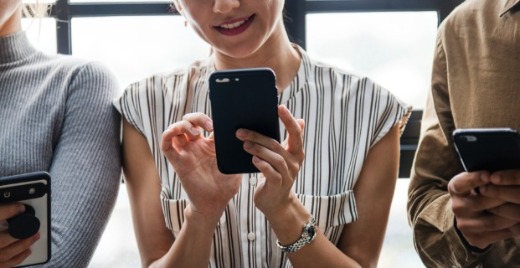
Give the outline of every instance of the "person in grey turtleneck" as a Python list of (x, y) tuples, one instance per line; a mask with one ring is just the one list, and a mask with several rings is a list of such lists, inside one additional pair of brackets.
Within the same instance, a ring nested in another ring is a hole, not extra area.
[[(118, 89), (116, 80), (112, 73), (101, 64), (62, 55), (47, 55), (35, 49), (29, 42), (21, 26), (22, 0), (1, 0), (0, 8), (0, 177), (37, 171), (47, 171), (51, 176), (51, 201), (52, 253), (50, 261), (43, 267), (86, 267), (89, 262), (100, 239), (116, 200), (121, 174), (119, 142), (120, 132), (120, 117), (111, 104)], [(0, 232), (0, 267), (13, 266), (28, 257), (30, 246), (38, 239), (39, 233), (22, 240), (13, 239), (5, 230)], [(20, 203), (0, 204), (0, 222), (25, 210)]]

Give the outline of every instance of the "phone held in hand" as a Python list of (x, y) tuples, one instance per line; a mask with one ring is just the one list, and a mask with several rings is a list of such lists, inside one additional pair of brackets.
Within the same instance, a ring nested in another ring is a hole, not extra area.
[(516, 130), (509, 128), (474, 128), (470, 129), (458, 129), (453, 132), (453, 136), (454, 144), (463, 165), (467, 172), (485, 170), (492, 172), (500, 170), (513, 169), (520, 169), (520, 135)]
[(252, 155), (243, 150), (243, 142), (236, 137), (236, 131), (240, 128), (252, 130), (274, 139), (280, 143), (280, 136), (278, 112), (278, 99), (274, 72), (268, 68), (250, 68), (246, 69), (236, 69), (213, 72), (210, 76), (209, 87), (216, 151), (217, 164), (220, 171), (225, 174), (252, 173), (259, 172), (252, 162)]
[(10, 176), (0, 178), (0, 204), (19, 202), (25, 204), (25, 212), (17, 215), (7, 220), (7, 227), (4, 227), (12, 237), (19, 239), (24, 239), (32, 236), (38, 231), (41, 237), (30, 247), (31, 253), (23, 262), (15, 267), (22, 267), (30, 265), (41, 264), (48, 262), (51, 256), (51, 222), (50, 215), (51, 211), (50, 194), (51, 190), (50, 185), (50, 175), (46, 172), (34, 172)]

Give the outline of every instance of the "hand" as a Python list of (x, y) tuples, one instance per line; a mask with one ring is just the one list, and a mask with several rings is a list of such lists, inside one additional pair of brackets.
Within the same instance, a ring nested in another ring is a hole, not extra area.
[(448, 190), (451, 196), (452, 204), (452, 209), (455, 215), (457, 223), (457, 227), (470, 245), (483, 249), (493, 243), (507, 238), (511, 236), (510, 228), (516, 225), (516, 221), (488, 212), (506, 204), (506, 201), (480, 194), (474, 189), (481, 189), (482, 186), (490, 184), (490, 176), (488, 172), (474, 172), (468, 173), (464, 172), (451, 179), (448, 185)]
[(520, 236), (520, 170), (508, 170), (504, 171), (499, 171), (492, 174), (490, 178), (491, 183), (480, 187), (480, 192), (484, 197), (493, 198), (506, 202), (505, 204), (488, 210), (491, 213), (497, 216), (511, 220), (517, 224), (510, 228), (510, 230), (513, 236)]
[(183, 120), (173, 124), (163, 133), (162, 138), (161, 150), (174, 168), (190, 200), (190, 209), (194, 212), (218, 220), (231, 198), (237, 193), (241, 183), (241, 175), (225, 175), (219, 172), (216, 162), (215, 146), (212, 133), (209, 137), (202, 136), (201, 128), (207, 131), (213, 131), (211, 119), (207, 115), (200, 113), (192, 113), (184, 115)]
[(304, 158), (303, 141), (303, 132), (304, 124), (303, 120), (296, 120), (285, 106), (278, 106), (278, 113), (288, 132), (288, 138), (281, 144), (275, 140), (260, 134), (256, 132), (243, 129), (237, 130), (237, 137), (244, 142), (244, 149), (253, 155), (253, 164), (262, 172), (254, 196), (254, 200), (256, 207), (264, 213), (268, 219), (271, 215), (275, 215), (286, 206), (290, 205), (296, 197), (294, 193), (291, 189), (298, 174)]
[[(7, 229), (0, 231), (0, 267), (11, 267), (21, 263), (24, 260), (31, 254), (30, 247), (35, 242), (40, 238), (38, 233), (28, 238), (19, 240), (19, 239), (14, 238), (8, 233)], [(13, 203), (9, 204), (0, 204), (0, 222), (6, 222), (6, 220), (25, 211), (25, 207), (20, 203)]]

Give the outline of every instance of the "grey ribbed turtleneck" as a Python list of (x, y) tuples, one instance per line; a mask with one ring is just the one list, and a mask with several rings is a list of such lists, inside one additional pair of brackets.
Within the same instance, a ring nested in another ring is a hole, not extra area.
[(44, 267), (87, 267), (110, 215), (117, 196), (120, 172), (119, 131), (120, 123), (118, 114), (112, 106), (112, 100), (117, 91), (117, 85), (112, 74), (101, 65), (64, 56), (50, 56), (37, 51), (30, 45), (24, 32), (20, 32), (6, 37), (0, 37), (0, 176), (43, 170), (49, 171), (52, 177), (52, 260)]

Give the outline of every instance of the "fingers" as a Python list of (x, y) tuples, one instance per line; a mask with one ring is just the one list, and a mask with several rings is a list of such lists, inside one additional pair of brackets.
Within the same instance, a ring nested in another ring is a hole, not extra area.
[(448, 185), (448, 190), (452, 195), (456, 195), (467, 196), (471, 195), (472, 190), (480, 186), (487, 184), (490, 180), (488, 172), (483, 171), (481, 172), (469, 172), (471, 173), (464, 172), (457, 175), (451, 179)]
[(505, 204), (505, 201), (499, 199), (491, 198), (483, 196), (476, 196), (464, 197), (452, 196), (452, 208), (453, 212), (457, 215), (464, 215), (464, 216), (482, 212), (482, 211), (491, 209)]
[(164, 131), (162, 135), (161, 149), (164, 153), (172, 149), (172, 147), (178, 149), (177, 147), (184, 146), (190, 141), (192, 141), (200, 137), (201, 133), (200, 128), (202, 128), (207, 131), (213, 131), (212, 121), (207, 115), (200, 113), (191, 113), (184, 115), (183, 120), (173, 123), (168, 129)]
[(520, 222), (520, 206), (516, 204), (506, 203), (506, 204), (490, 209), (487, 211), (495, 215), (511, 220), (518, 222)]
[(488, 197), (499, 199), (516, 204), (520, 204), (520, 186), (511, 186), (513, 185), (505, 186), (500, 186), (489, 184), (479, 187), (481, 195)]
[(492, 174), (491, 175), (490, 180), (493, 184), (498, 185), (515, 185), (520, 186), (520, 170), (506, 170), (502, 171), (499, 171)]
[(287, 149), (291, 154), (300, 156), (303, 160), (303, 129), (305, 125), (303, 119), (295, 119), (290, 112), (283, 104), (278, 107), (278, 113), (281, 120), (285, 126), (288, 133), (288, 139), (287, 143), (288, 147)]
[(25, 259), (30, 253), (29, 248), (40, 238), (40, 234), (38, 233), (26, 239), (22, 239), (20, 240), (12, 238), (7, 232), (1, 232), (0, 235), (1, 246), (0, 255), (0, 263), (5, 264), (9, 264), (14, 265), (19, 263)]
[(9, 204), (4, 204), (0, 205), (0, 221), (5, 220), (6, 220), (25, 211), (25, 206), (21, 203), (11, 203)]
[(467, 218), (465, 219), (457, 218), (457, 224), (458, 228), (462, 231), (473, 232), (488, 232), (497, 231), (510, 228), (517, 224), (515, 221), (494, 215), (495, 214), (488, 213), (487, 215), (483, 215), (477, 218)]
[[(273, 150), (258, 144), (248, 141), (244, 141), (244, 150), (253, 155), (253, 163), (265, 176), (270, 178), (270, 182), (271, 181), (278, 184), (279, 183), (283, 185), (283, 177), (291, 178), (289, 171), (291, 170), (290, 163), (291, 162), (290, 157), (286, 152), (282, 150), (278, 153), (273, 151)], [(251, 133), (251, 135), (256, 135), (255, 133)], [(277, 144), (278, 148), (281, 145)]]

